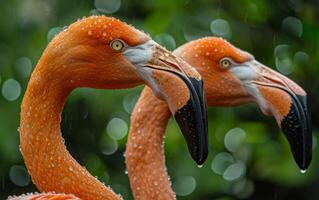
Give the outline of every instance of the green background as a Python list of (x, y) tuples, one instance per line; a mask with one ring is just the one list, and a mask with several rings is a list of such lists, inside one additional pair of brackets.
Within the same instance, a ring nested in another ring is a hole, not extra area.
[[(288, 144), (273, 118), (262, 115), (256, 105), (247, 105), (235, 108), (209, 108), (209, 132), (210, 154), (203, 168), (198, 168), (189, 156), (185, 142), (174, 120), (170, 121), (165, 146), (168, 170), (178, 199), (217, 199), (221, 200), (240, 199), (319, 199), (319, 170), (317, 141), (319, 124), (318, 82), (319, 66), (319, 1), (284, 0), (248, 0), (236, 1), (225, 0), (215, 1), (203, 0), (199, 1), (183, 0), (97, 0), (93, 1), (79, 0), (66, 1), (62, 0), (2, 0), (0, 7), (0, 188), (0, 199), (4, 199), (11, 194), (19, 194), (36, 190), (26, 172), (19, 150), (19, 136), (17, 131), (19, 124), (19, 107), (32, 69), (37, 62), (50, 39), (65, 26), (84, 16), (104, 13), (121, 19), (149, 33), (157, 41), (171, 50), (190, 40), (209, 35), (223, 36), (238, 47), (253, 54), (256, 59), (293, 79), (307, 91), (310, 104), (313, 128), (314, 150), (313, 160), (307, 174), (301, 174), (291, 155)], [(62, 128), (67, 147), (73, 156), (93, 174), (127, 199), (132, 199), (131, 193), (125, 169), (123, 153), (125, 149), (127, 127), (129, 123), (130, 112), (142, 88), (117, 91), (108, 91), (88, 89), (80, 89), (73, 92), (69, 98), (63, 114)]]

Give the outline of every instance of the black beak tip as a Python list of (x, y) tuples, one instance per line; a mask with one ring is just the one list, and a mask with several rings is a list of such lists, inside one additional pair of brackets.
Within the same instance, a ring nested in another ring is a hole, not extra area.
[(308, 169), (311, 162), (311, 158), (309, 159), (308, 159), (298, 163), (297, 161), (297, 163), (301, 171), (306, 171)]
[(311, 145), (303, 151), (299, 148), (295, 146), (295, 147), (291, 145), (291, 147), (296, 164), (297, 164), (301, 171), (304, 171), (308, 169), (312, 159), (312, 150), (311, 152), (312, 147)]
[(187, 143), (188, 149), (193, 159), (198, 165), (202, 165), (205, 161), (207, 157), (208, 153), (208, 143), (207, 139), (208, 127), (207, 119), (206, 102), (204, 92), (203, 83), (201, 80), (197, 80), (190, 78), (188, 83), (188, 87), (190, 94), (190, 98), (185, 105), (178, 110), (174, 115), (175, 118), (182, 132)]
[(192, 103), (188, 102), (187, 104), (176, 112), (174, 116), (180, 128), (187, 143), (188, 149), (190, 154), (193, 159), (197, 164), (198, 165), (202, 165), (205, 161), (207, 157), (208, 153), (207, 134), (206, 129), (201, 125), (203, 121), (198, 121), (198, 119), (192, 112), (194, 111)]
[(200, 148), (196, 145), (192, 144), (193, 145), (189, 145), (188, 148), (192, 158), (196, 163), (198, 166), (202, 166), (206, 160), (208, 155), (208, 147), (206, 146), (202, 146), (202, 148)]
[(196, 157), (194, 156), (192, 156), (194, 160), (197, 164), (198, 166), (202, 166), (206, 160), (208, 155), (208, 151), (204, 151), (206, 152), (203, 152), (203, 154)]
[(309, 166), (312, 159), (312, 133), (310, 119), (308, 112), (307, 105), (306, 96), (300, 96), (296, 95), (296, 99), (293, 99), (290, 111), (281, 122), (281, 126), (282, 130), (287, 138), (292, 152), (295, 160), (297, 164), (302, 171), (306, 170)]

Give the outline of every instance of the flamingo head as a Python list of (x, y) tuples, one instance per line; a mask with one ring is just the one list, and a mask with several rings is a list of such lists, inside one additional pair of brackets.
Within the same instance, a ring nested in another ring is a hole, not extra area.
[(46, 49), (40, 62), (42, 62), (32, 76), (31, 81), (36, 82), (39, 77), (57, 81), (65, 88), (73, 89), (79, 87), (104, 88), (102, 89), (125, 88), (132, 87), (143, 83), (147, 84), (153, 91), (156, 96), (164, 100), (168, 103), (171, 112), (175, 117), (189, 145), (190, 153), (197, 163), (202, 163), (206, 159), (208, 146), (206, 142), (207, 132), (205, 101), (203, 94), (203, 84), (201, 76), (194, 68), (184, 61), (156, 43), (146, 34), (125, 23), (113, 18), (102, 16), (92, 16), (78, 21), (72, 24), (66, 29), (54, 37)]
[(310, 163), (312, 155), (312, 141), (310, 121), (307, 107), (306, 92), (298, 85), (286, 77), (260, 63), (250, 54), (235, 47), (225, 40), (220, 38), (212, 37), (202, 38), (186, 44), (177, 49), (174, 53), (180, 56), (185, 60), (195, 66), (202, 76), (205, 82), (205, 89), (208, 105), (217, 106), (229, 106), (238, 105), (251, 102), (256, 102), (263, 113), (267, 115), (271, 115), (275, 118), (288, 140), (295, 160), (301, 170), (307, 169)]

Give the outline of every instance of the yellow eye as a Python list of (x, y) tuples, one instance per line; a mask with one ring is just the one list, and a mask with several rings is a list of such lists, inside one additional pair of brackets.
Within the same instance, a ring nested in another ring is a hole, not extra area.
[(118, 39), (115, 39), (117, 40), (113, 40), (110, 44), (110, 47), (115, 51), (120, 51), (125, 47), (124, 42)]
[(223, 68), (227, 68), (231, 66), (231, 61), (230, 60), (226, 58), (227, 59), (222, 59), (220, 62), (220, 66)]

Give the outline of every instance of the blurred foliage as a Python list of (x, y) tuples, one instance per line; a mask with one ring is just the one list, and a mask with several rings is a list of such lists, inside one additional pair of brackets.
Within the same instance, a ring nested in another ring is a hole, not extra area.
[[(1, 2), (0, 10), (2, 22), (0, 26), (0, 159), (0, 199), (4, 199), (10, 194), (19, 194), (36, 190), (27, 173), (19, 149), (19, 138), (17, 129), (19, 125), (19, 108), (31, 71), (50, 39), (65, 26), (84, 16), (104, 13), (121, 19), (149, 33), (157, 41), (172, 50), (187, 41), (209, 35), (223, 36), (238, 47), (252, 53), (260, 62), (272, 67), (296, 81), (308, 92), (314, 131), (314, 152), (312, 164), (306, 174), (301, 174), (293, 160), (287, 142), (273, 119), (262, 115), (254, 104), (233, 108), (209, 108), (210, 155), (206, 163), (202, 168), (198, 168), (189, 156), (185, 143), (174, 120), (170, 121), (165, 145), (168, 168), (178, 199), (217, 199), (221, 200), (242, 199), (319, 199), (319, 167), (317, 142), (319, 123), (319, 104), (317, 99), (319, 88), (317, 77), (319, 73), (319, 2), (315, 0), (310, 1), (294, 0), (260, 0), (224, 1), (202, 0), (198, 1), (186, 0), (90, 0), (65, 1), (61, 0), (14, 0)], [(68, 100), (63, 115), (62, 129), (66, 144), (73, 156), (93, 174), (119, 192), (127, 199), (132, 199), (131, 193), (125, 169), (123, 153), (125, 148), (127, 127), (129, 123), (130, 112), (142, 88), (117, 91), (107, 91), (87, 89), (81, 89), (74, 91)], [(111, 129), (115, 134), (108, 133)]]

